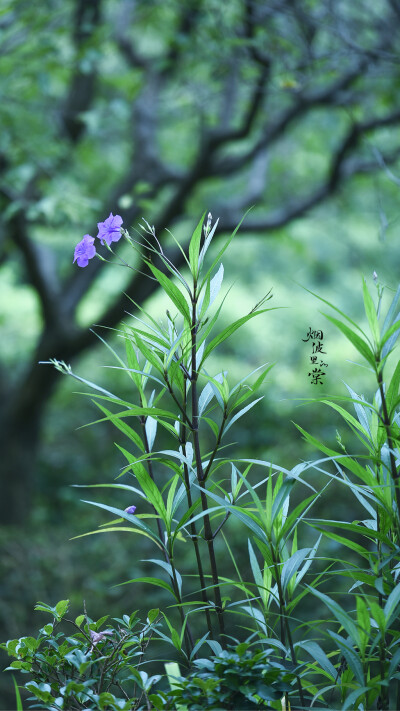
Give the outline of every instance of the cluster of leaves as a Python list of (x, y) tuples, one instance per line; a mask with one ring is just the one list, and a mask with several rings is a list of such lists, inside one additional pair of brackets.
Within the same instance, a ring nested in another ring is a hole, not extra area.
[(32, 708), (38, 708), (38, 700), (42, 709), (53, 711), (96, 708), (100, 711), (138, 711), (149, 707), (152, 686), (160, 680), (160, 675), (150, 676), (142, 668), (147, 647), (157, 625), (159, 610), (149, 610), (146, 624), (141, 624), (136, 612), (110, 621), (107, 629), (102, 628), (109, 617), (103, 617), (96, 621), (91, 620), (85, 612), (72, 621), (66, 618), (69, 600), (62, 600), (53, 607), (40, 601), (34, 609), (49, 613), (53, 619), (39, 630), (37, 637), (27, 637), (11, 640), (1, 645), (11, 657), (16, 657), (7, 670), (28, 674), (31, 678), (23, 687), (31, 694)]
[[(264, 460), (236, 459), (225, 455), (225, 435), (261, 398), (253, 398), (271, 367), (267, 364), (231, 387), (226, 370), (212, 375), (212, 354), (220, 344), (251, 319), (269, 310), (262, 307), (269, 294), (249, 312), (214, 335), (222, 304), (212, 311), (222, 285), (223, 267), (219, 262), (231, 238), (222, 247), (209, 268), (205, 267), (205, 256), (217, 227), (203, 217), (193, 233), (185, 259), (189, 276), (179, 271), (163, 251), (153, 229), (145, 222), (143, 243), (135, 243), (124, 230), (124, 238), (142, 252), (152, 277), (160, 284), (177, 315), (167, 311), (164, 325), (141, 309), (135, 325), (126, 325), (119, 333), (126, 350), (126, 362), (114, 349), (110, 349), (135, 390), (136, 402), (129, 402), (78, 376), (64, 362), (52, 361), (56, 368), (91, 387), (103, 420), (112, 423), (129, 441), (129, 448), (117, 445), (127, 462), (120, 475), (132, 483), (96, 484), (109, 487), (116, 498), (129, 492), (130, 506), (125, 508), (94, 501), (86, 502), (112, 514), (112, 520), (86, 535), (118, 531), (147, 538), (160, 556), (146, 560), (162, 573), (125, 582), (155, 585), (168, 593), (173, 604), (162, 610), (156, 633), (189, 670), (185, 680), (176, 672), (172, 693), (147, 694), (154, 679), (149, 680), (130, 663), (122, 665), (136, 682), (145, 702), (160, 710), (174, 705), (195, 710), (207, 695), (209, 708), (239, 708), (241, 702), (280, 710), (283, 698), (285, 707), (354, 708), (361, 711), (375, 707), (383, 711), (400, 706), (400, 625), (399, 470), (400, 426), (400, 362), (386, 385), (383, 371), (400, 335), (400, 286), (380, 327), (383, 287), (377, 284), (377, 307), (363, 282), (364, 305), (371, 337), (342, 312), (329, 304), (344, 320), (328, 316), (365, 359), (378, 387), (371, 403), (348, 387), (349, 396), (342, 399), (355, 410), (355, 417), (333, 397), (322, 401), (342, 416), (367, 453), (355, 456), (348, 453), (340, 439), (338, 452), (300, 428), (304, 437), (324, 455), (316, 461), (298, 463), (290, 470)], [(310, 507), (333, 486), (355, 497), (355, 518), (350, 521), (310, 518)], [(100, 660), (87, 659), (92, 682), (76, 693), (111, 693), (98, 685), (115, 672), (109, 659), (123, 647), (125, 638), (103, 634)], [(244, 580), (225, 530), (233, 518), (246, 530), (252, 581)], [(310, 620), (304, 613), (305, 597), (331, 613), (330, 619)], [(193, 546), (194, 566), (182, 570), (179, 552), (183, 543)], [(245, 644), (223, 651), (241, 627), (250, 633)], [(318, 492), (306, 478), (313, 469), (328, 480)], [(128, 655), (141, 663), (143, 651), (140, 634)], [(292, 509), (291, 496), (295, 485), (309, 490)], [(305, 529), (316, 537), (312, 546), (298, 546)], [(40, 683), (50, 685), (39, 692), (51, 694), (51, 664)], [(231, 561), (232, 575), (221, 574), (223, 557)], [(211, 649), (211, 657), (198, 660), (199, 649)], [(327, 544), (334, 541), (338, 553), (332, 559)], [(323, 571), (313, 573), (313, 562), (318, 558)], [(87, 643), (95, 632), (86, 621)], [(102, 706), (114, 708), (107, 695)], [(336, 580), (338, 592), (327, 594)], [(226, 547), (227, 555), (215, 543)]]
[(245, 709), (270, 708), (269, 702), (278, 700), (293, 689), (291, 684), (295, 678), (294, 673), (286, 668), (284, 664), (271, 657), (272, 649), (251, 649), (249, 643), (241, 643), (207, 659), (194, 660), (193, 671), (185, 678), (181, 677), (174, 681), (169, 697), (174, 699), (178, 707), (185, 706), (188, 711), (201, 711), (205, 708), (210, 709)]

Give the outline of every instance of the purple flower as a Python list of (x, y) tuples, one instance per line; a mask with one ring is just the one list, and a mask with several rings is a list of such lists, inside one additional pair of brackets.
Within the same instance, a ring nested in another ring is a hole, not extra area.
[(116, 242), (122, 237), (120, 229), (123, 221), (121, 216), (117, 215), (113, 216), (111, 212), (109, 216), (105, 221), (98, 224), (98, 229), (99, 231), (97, 236), (101, 241), (102, 245), (105, 242), (110, 246), (112, 242)]
[(89, 259), (93, 258), (96, 253), (96, 249), (94, 246), (94, 238), (87, 234), (86, 234), (81, 241), (76, 245), (74, 255), (73, 264), (76, 260), (79, 267), (87, 267)]
[(134, 514), (135, 510), (136, 510), (136, 506), (133, 505), (128, 507), (123, 511), (129, 514)]

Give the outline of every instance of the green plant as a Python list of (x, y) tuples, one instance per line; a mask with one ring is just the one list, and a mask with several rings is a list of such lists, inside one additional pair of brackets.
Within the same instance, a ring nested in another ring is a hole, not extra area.
[[(113, 516), (87, 535), (120, 532), (144, 538), (154, 547), (156, 557), (147, 558), (153, 574), (134, 578), (122, 584), (154, 585), (169, 596), (170, 604), (151, 614), (142, 632), (146, 641), (151, 634), (167, 645), (167, 657), (178, 657), (183, 676), (176, 673), (171, 692), (149, 693), (160, 675), (149, 678), (122, 655), (125, 632), (103, 633), (100, 659), (82, 660), (82, 675), (90, 668), (90, 678), (72, 679), (61, 687), (78, 695), (83, 708), (130, 708), (148, 707), (195, 711), (207, 699), (207, 708), (331, 708), (384, 711), (400, 705), (399, 641), (400, 572), (399, 524), (400, 362), (386, 385), (383, 372), (400, 333), (400, 286), (380, 327), (384, 289), (378, 284), (377, 307), (363, 281), (364, 302), (371, 338), (350, 318), (330, 304), (346, 321), (328, 316), (365, 359), (378, 387), (371, 403), (348, 387), (349, 396), (341, 399), (355, 409), (355, 417), (333, 397), (313, 398), (339, 413), (363, 447), (363, 454), (349, 454), (339, 434), (337, 450), (298, 427), (305, 439), (324, 454), (318, 461), (299, 462), (291, 470), (264, 460), (234, 457), (225, 437), (229, 431), (261, 398), (255, 397), (272, 365), (265, 364), (233, 386), (225, 369), (215, 373), (212, 357), (216, 348), (250, 320), (271, 310), (263, 306), (271, 296), (269, 292), (251, 311), (217, 331), (223, 301), (215, 308), (223, 279), (222, 256), (234, 234), (226, 241), (209, 266), (206, 257), (217, 226), (203, 216), (193, 233), (185, 259), (186, 271), (179, 271), (167, 255), (150, 225), (144, 222), (142, 239), (135, 242), (119, 223), (118, 216), (110, 215), (100, 234), (112, 254), (112, 244), (123, 236), (144, 258), (151, 278), (157, 281), (170, 303), (163, 320), (157, 321), (136, 303), (133, 319), (116, 332), (126, 353), (106, 344), (126, 378), (134, 398), (121, 397), (75, 374), (65, 362), (51, 361), (57, 369), (90, 387), (102, 421), (110, 422), (129, 441), (125, 446), (117, 445), (126, 463), (117, 479), (125, 477), (124, 482), (95, 484), (93, 488), (110, 488), (113, 502), (86, 501)], [(351, 521), (311, 518), (311, 506), (333, 491), (350, 493), (355, 499), (355, 515)], [(52, 676), (60, 658), (50, 655), (39, 679), (25, 685), (45, 703), (59, 693), (60, 681)], [(126, 684), (137, 683), (140, 694), (112, 699), (101, 684), (112, 681), (114, 653)], [(252, 580), (241, 571), (229, 534), (232, 521), (248, 534), (246, 541)], [(11, 667), (35, 674), (32, 658), (36, 642), (13, 641), (6, 644), (7, 652), (19, 655)], [(95, 256), (92, 237), (77, 246), (81, 268)], [(303, 612), (306, 599), (331, 612), (331, 618), (314, 619)], [(141, 634), (133, 638), (130, 655), (143, 664)], [(78, 643), (87, 643), (95, 629), (87, 619), (84, 633), (79, 624)], [(184, 567), (181, 552), (185, 545), (193, 546), (193, 565)], [(297, 485), (307, 492), (293, 508), (291, 498)], [(319, 473), (318, 490), (308, 480), (311, 473)], [(304, 534), (312, 533), (312, 545), (300, 546)], [(69, 699), (60, 697), (59, 709), (70, 709)], [(41, 643), (54, 639), (51, 624)], [(65, 612), (45, 606), (56, 618)], [(328, 544), (333, 541), (338, 549), (331, 556)]]
[(32, 677), (23, 687), (32, 695), (33, 709), (40, 701), (40, 708), (52, 711), (94, 708), (104, 711), (130, 711), (149, 708), (152, 687), (161, 679), (159, 675), (151, 676), (143, 669), (147, 647), (157, 626), (159, 610), (150, 610), (146, 623), (141, 624), (136, 612), (119, 619), (108, 620), (107, 615), (96, 621), (91, 620), (86, 612), (71, 620), (66, 617), (69, 600), (62, 600), (52, 607), (45, 603), (38, 603), (35, 609), (49, 614), (54, 619), (42, 627), (36, 637), (21, 637), (1, 645), (11, 657), (15, 657), (8, 669), (17, 670)]
[(292, 685), (295, 675), (280, 662), (272, 657), (272, 649), (264, 650), (253, 648), (247, 643), (240, 643), (208, 658), (195, 660), (193, 664), (193, 669), (187, 677), (179, 677), (174, 680), (174, 689), (168, 695), (176, 705), (183, 706), (189, 711), (200, 711), (204, 709), (247, 709), (270, 708), (269, 702), (279, 700), (292, 690)]

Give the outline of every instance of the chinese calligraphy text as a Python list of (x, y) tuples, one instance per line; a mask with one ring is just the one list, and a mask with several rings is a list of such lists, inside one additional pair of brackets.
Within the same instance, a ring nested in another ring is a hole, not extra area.
[(322, 355), (326, 355), (326, 351), (324, 350), (323, 335), (323, 330), (313, 330), (311, 326), (310, 326), (306, 335), (306, 338), (302, 339), (303, 342), (310, 342), (311, 348), (310, 362), (314, 366), (308, 374), (311, 379), (311, 384), (323, 384), (322, 378), (326, 375), (326, 371), (324, 369), (328, 367), (328, 363), (324, 362), (324, 359), (321, 358)]

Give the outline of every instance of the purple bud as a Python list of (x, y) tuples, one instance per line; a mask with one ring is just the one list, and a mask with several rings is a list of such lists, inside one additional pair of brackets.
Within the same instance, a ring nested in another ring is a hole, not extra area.
[(123, 511), (129, 514), (134, 514), (135, 510), (136, 510), (136, 506), (133, 505), (128, 507)]

